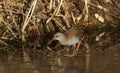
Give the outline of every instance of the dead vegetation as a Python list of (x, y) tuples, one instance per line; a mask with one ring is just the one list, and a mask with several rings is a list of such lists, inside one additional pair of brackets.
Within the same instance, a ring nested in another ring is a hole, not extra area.
[[(47, 43), (50, 38), (51, 40), (51, 38), (55, 32), (61, 31), (65, 31), (72, 27), (77, 25), (81, 25), (88, 29), (86, 33), (89, 34), (87, 38), (90, 39), (92, 38), (92, 40), (88, 40), (87, 43), (91, 45), (102, 47), (109, 46), (110, 43), (111, 45), (114, 40), (114, 44), (120, 42), (120, 28), (119, 30), (120, 22), (120, 1), (118, 0), (78, 0), (80, 1), (74, 0), (31, 0), (33, 1), (27, 0), (3, 0), (1, 1), (0, 2), (0, 50), (14, 51), (18, 50), (21, 51), (22, 49), (23, 57), (27, 57), (25, 56), (29, 54), (26, 54), (25, 51), (29, 51), (38, 50), (48, 49), (51, 50), (50, 48), (47, 48)], [(44, 54), (47, 51), (45, 50)], [(25, 58), (25, 59), (26, 60), (28, 58)], [(92, 45), (91, 43), (92, 41)]]

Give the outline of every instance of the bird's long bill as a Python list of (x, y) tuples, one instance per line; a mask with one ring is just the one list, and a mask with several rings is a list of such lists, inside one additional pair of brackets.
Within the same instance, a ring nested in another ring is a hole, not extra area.
[(52, 39), (47, 43), (49, 44), (56, 40), (54, 37), (53, 39)]

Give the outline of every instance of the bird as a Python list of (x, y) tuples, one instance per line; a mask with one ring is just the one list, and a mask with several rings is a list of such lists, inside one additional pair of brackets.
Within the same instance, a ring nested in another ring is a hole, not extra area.
[[(68, 46), (73, 45), (74, 47), (73, 52), (70, 56), (70, 54), (64, 55), (67, 56), (72, 57), (76, 55), (76, 53), (78, 50), (79, 46), (81, 42), (79, 41), (82, 41), (84, 38), (83, 39), (85, 28), (80, 26), (75, 26), (70, 29), (62, 33), (63, 32), (57, 32), (52, 39), (48, 42), (49, 44), (54, 41), (57, 40), (59, 41), (61, 45), (67, 45)], [(77, 43), (78, 43), (78, 44), (77, 48), (75, 48)]]

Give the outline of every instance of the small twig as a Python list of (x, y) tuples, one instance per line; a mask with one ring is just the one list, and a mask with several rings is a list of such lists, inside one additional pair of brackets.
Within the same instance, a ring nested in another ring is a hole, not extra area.
[(74, 15), (73, 16), (73, 12), (70, 14), (72, 15), (72, 19), (74, 23), (75, 25), (76, 23), (76, 19)]
[[(13, 23), (15, 26), (16, 28), (17, 26), (17, 24), (15, 20), (14, 16), (12, 12), (12, 10), (9, 10), (10, 15), (12, 18)], [(11, 9), (11, 8), (10, 7), (10, 9)], [(18, 28), (17, 29), (18, 31)]]
[(57, 53), (60, 53), (64, 51), (65, 50), (67, 49), (65, 48), (63, 49), (58, 51)]
[(55, 21), (60, 28), (63, 28), (61, 29), (65, 31), (66, 29), (58, 20), (54, 18), (53, 20)]
[(117, 18), (119, 17), (113, 14), (108, 10), (104, 7), (100, 5), (96, 5), (92, 3), (87, 3), (97, 8), (102, 10), (107, 13), (108, 13), (112, 16), (118, 19), (119, 21), (120, 19), (120, 18)]
[(55, 51), (54, 51), (49, 47), (47, 45), (47, 49), (53, 53), (56, 54)]
[(90, 3), (87, 3), (93, 6), (102, 10), (105, 12), (109, 12), (106, 8), (100, 5), (96, 5), (92, 3), (88, 2)]
[(118, 5), (119, 3), (118, 4), (114, 1), (116, 0), (111, 0), (114, 5), (120, 10), (120, 6)]
[(0, 39), (0, 44), (5, 46), (9, 46), (7, 43), (1, 40)]
[(15, 38), (17, 38), (15, 34), (12, 30), (8, 24), (9, 23), (6, 23), (0, 16), (0, 20), (7, 26), (8, 30), (12, 33)]

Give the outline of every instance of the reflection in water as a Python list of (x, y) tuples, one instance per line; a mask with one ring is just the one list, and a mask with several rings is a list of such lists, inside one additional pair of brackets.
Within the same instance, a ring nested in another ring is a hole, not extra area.
[[(1, 56), (0, 63), (0, 73), (9, 73), (7, 72), (12, 73), (84, 73), (84, 58), (80, 56), (74, 57), (66, 57), (59, 55), (60, 56), (52, 54), (50, 55), (45, 55), (40, 53), (42, 52), (35, 51), (35, 54), (33, 51), (31, 55), (30, 53), (30, 57), (31, 61), (25, 62), (23, 61), (21, 56), (19, 55), (21, 54), (16, 54), (14, 56), (11, 52), (11, 55), (3, 56), (5, 58), (1, 59), (3, 58)], [(2, 61), (3, 59), (6, 61)]]
[[(12, 55), (12, 53), (8, 55), (7, 52), (3, 52), (4, 51), (0, 52), (0, 73), (84, 73), (86, 72), (85, 62), (86, 64), (85, 52), (82, 51), (78, 56), (74, 57), (65, 57), (61, 55), (58, 55), (60, 56), (54, 54), (48, 55), (50, 53), (45, 54), (41, 54), (43, 53), (38, 51), (32, 52), (32, 53), (30, 57), (31, 61), (29, 62), (23, 62), (21, 57), (20, 54), (14, 53)], [(91, 50), (90, 55), (91, 53), (90, 60), (90, 72), (88, 73), (120, 73), (120, 49), (119, 51), (120, 44), (116, 44), (115, 46), (107, 48), (104, 50), (98, 49), (100, 50), (92, 49)]]
[(67, 68), (64, 70), (65, 71), (61, 73), (79, 73), (79, 70), (75, 68)]
[[(63, 57), (58, 57), (56, 60), (57, 63), (60, 68), (57, 70), (53, 72), (55, 73), (59, 73), (57, 72), (62, 73), (84, 73), (84, 71), (82, 65), (83, 65), (80, 60), (80, 57), (65, 57), (61, 56)], [(81, 58), (81, 60), (82, 60), (82, 59)], [(81, 63), (81, 64), (80, 65), (80, 63)]]

